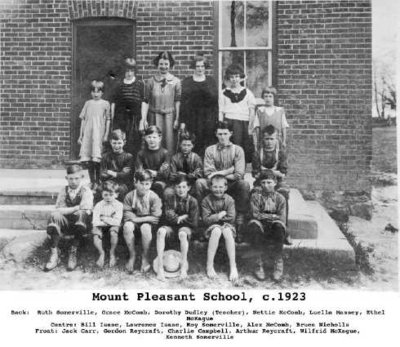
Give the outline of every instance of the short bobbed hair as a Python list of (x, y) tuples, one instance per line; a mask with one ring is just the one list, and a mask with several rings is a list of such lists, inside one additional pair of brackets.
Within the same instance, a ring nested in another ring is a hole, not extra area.
[(228, 80), (231, 76), (235, 75), (239, 75), (241, 79), (242, 78), (245, 78), (245, 75), (243, 69), (240, 65), (236, 64), (232, 64), (228, 66), (225, 71), (225, 79)]
[(265, 94), (269, 93), (272, 94), (273, 94), (275, 100), (277, 96), (277, 91), (275, 87), (271, 86), (268, 87), (263, 89), (261, 93), (261, 98), (263, 98)]
[(197, 55), (193, 57), (191, 61), (190, 66), (191, 69), (195, 69), (196, 67), (197, 62), (203, 62), (206, 69), (209, 69), (210, 67), (210, 65), (207, 58), (205, 56), (201, 55)]
[(171, 68), (174, 66), (175, 62), (172, 55), (169, 51), (162, 51), (164, 52), (160, 52), (153, 60), (153, 63), (155, 67), (158, 67), (159, 62), (161, 59), (168, 60)]

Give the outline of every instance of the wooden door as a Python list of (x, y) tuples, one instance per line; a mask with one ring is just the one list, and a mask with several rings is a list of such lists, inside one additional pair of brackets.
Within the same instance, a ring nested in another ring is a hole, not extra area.
[(102, 80), (105, 84), (105, 90), (103, 98), (109, 100), (117, 81), (122, 77), (123, 71), (123, 62), (126, 57), (135, 57), (135, 32), (134, 21), (122, 19), (84, 19), (73, 22), (73, 69), (72, 92), (71, 127), (71, 159), (78, 159), (79, 155), (79, 146), (77, 142), (79, 135), (81, 123), (79, 117), (80, 112), (86, 100), (91, 99), (90, 90), (90, 84), (93, 79)]

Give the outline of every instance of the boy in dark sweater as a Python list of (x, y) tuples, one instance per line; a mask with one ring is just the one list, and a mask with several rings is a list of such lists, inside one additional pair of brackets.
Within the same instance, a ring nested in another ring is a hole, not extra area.
[(118, 200), (122, 202), (127, 192), (131, 190), (133, 185), (133, 173), (134, 160), (132, 154), (125, 152), (123, 148), (126, 142), (126, 136), (124, 132), (118, 129), (111, 132), (110, 143), (112, 150), (103, 154), (101, 162), (101, 181), (104, 182), (110, 180), (116, 182), (119, 186)]
[(135, 172), (147, 170), (151, 173), (153, 182), (151, 188), (155, 192), (162, 198), (168, 180), (170, 165), (170, 153), (168, 153), (167, 149), (161, 147), (162, 134), (160, 129), (156, 126), (150, 126), (145, 131), (144, 137), (145, 143), (145, 147), (138, 153), (135, 164)]
[[(282, 278), (283, 272), (283, 257), (282, 259), (283, 246), (286, 234), (286, 201), (284, 197), (274, 189), (277, 183), (277, 177), (272, 170), (262, 171), (258, 178), (262, 189), (253, 191), (250, 200), (252, 220), (248, 223), (248, 233), (249, 239), (255, 248), (265, 251), (266, 246), (272, 243), (272, 253), (274, 257), (274, 261), (273, 280), (278, 281)], [(260, 280), (265, 280), (265, 274), (263, 264), (263, 260), (261, 255), (258, 262), (258, 267), (255, 272), (256, 277)]]
[(163, 261), (163, 255), (165, 247), (165, 240), (174, 238), (179, 239), (182, 258), (181, 263), (181, 271), (180, 275), (181, 279), (186, 278), (188, 267), (187, 255), (189, 247), (189, 240), (192, 234), (198, 226), (199, 212), (198, 203), (195, 198), (188, 194), (191, 186), (189, 178), (185, 175), (179, 175), (175, 180), (174, 188), (176, 193), (166, 196), (164, 208), (165, 214), (165, 223), (158, 229), (157, 236), (157, 255), (159, 260), (158, 265), (157, 278), (165, 281)]

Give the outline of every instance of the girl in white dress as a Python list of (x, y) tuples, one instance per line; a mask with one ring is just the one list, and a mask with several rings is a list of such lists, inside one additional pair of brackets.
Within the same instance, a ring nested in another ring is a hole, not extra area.
[(81, 120), (80, 136), (77, 143), (81, 145), (80, 154), (80, 162), (87, 162), (90, 180), (93, 189), (99, 183), (100, 177), (100, 165), (103, 142), (107, 142), (110, 123), (110, 105), (108, 101), (102, 99), (104, 88), (103, 82), (94, 80), (91, 83), (91, 93), (92, 99), (85, 102), (85, 104), (81, 112), (79, 117)]

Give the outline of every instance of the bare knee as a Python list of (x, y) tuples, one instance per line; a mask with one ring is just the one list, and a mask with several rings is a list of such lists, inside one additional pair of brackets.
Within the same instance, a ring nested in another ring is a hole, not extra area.
[(158, 229), (157, 233), (157, 237), (163, 239), (166, 237), (167, 231), (165, 228), (162, 227)]
[(211, 237), (214, 238), (220, 238), (222, 233), (221, 228), (217, 228), (219, 227), (215, 228), (211, 231)]
[(133, 237), (134, 228), (135, 228), (133, 223), (129, 222), (128, 222), (124, 224), (123, 229), (123, 234), (125, 238), (129, 237)]
[(145, 223), (141, 225), (140, 229), (142, 237), (150, 238), (151, 240), (152, 234), (151, 236), (152, 229), (150, 224), (146, 223)]

